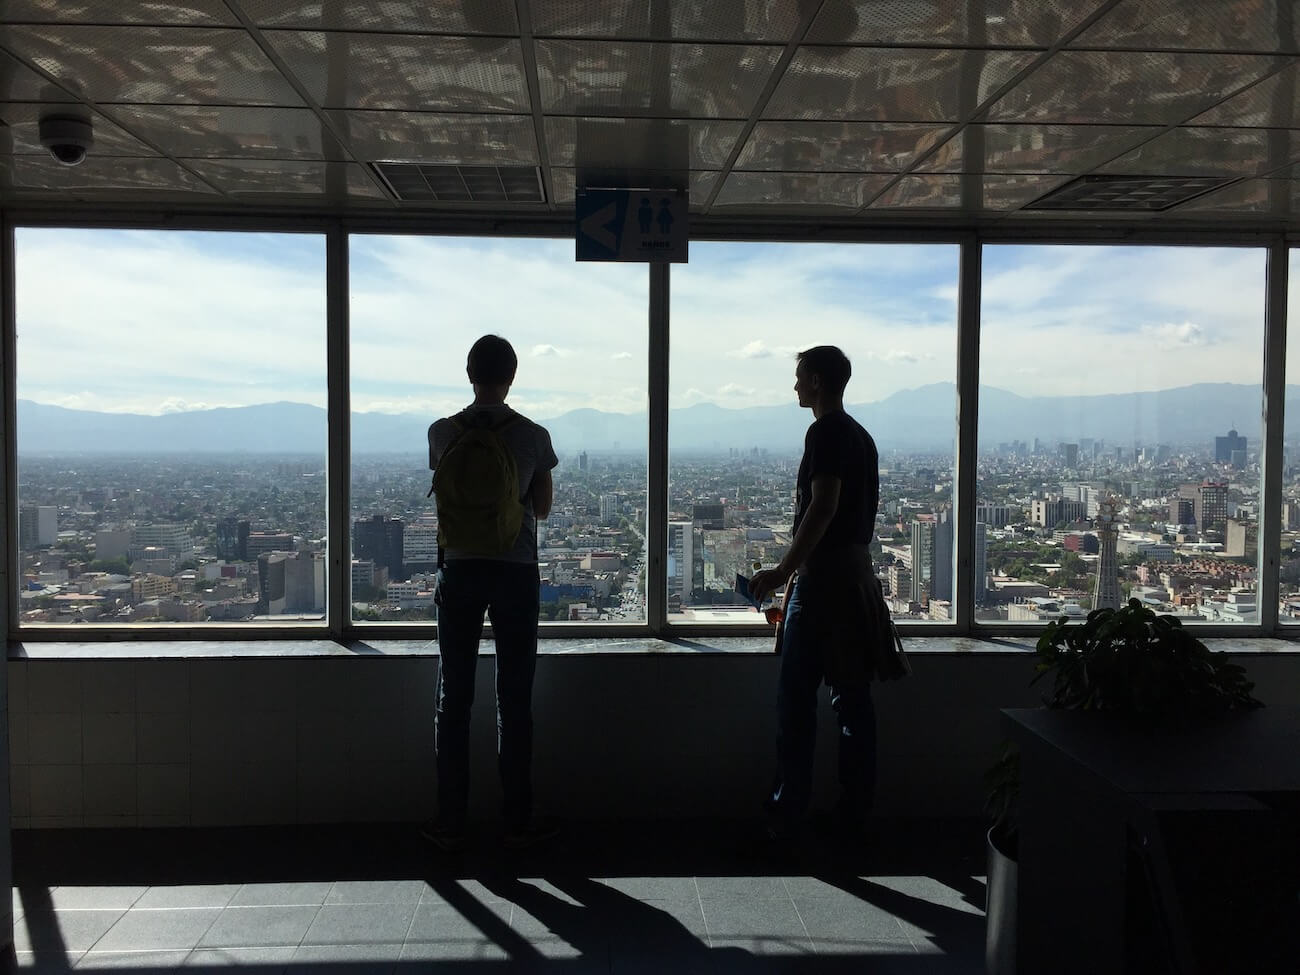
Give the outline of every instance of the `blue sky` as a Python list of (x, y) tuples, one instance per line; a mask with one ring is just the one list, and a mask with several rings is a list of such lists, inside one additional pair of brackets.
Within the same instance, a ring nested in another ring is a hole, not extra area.
[[(20, 229), (17, 234), (18, 396), (78, 408), (149, 413), (284, 400), (325, 405), (324, 240), (316, 235)], [(352, 397), (355, 409), (440, 414), (465, 404), (464, 353), (475, 337), (489, 331), (510, 337), (521, 357), (513, 403), (541, 419), (584, 406), (631, 413), (645, 407), (648, 272), (644, 265), (575, 264), (570, 241), (361, 236), (351, 240)], [(671, 406), (710, 402), (732, 407), (790, 403), (795, 351), (825, 341), (843, 346), (855, 364), (848, 399), (858, 403), (955, 377), (958, 248), (954, 245), (739, 244), (695, 241), (689, 264), (672, 267)], [(1260, 381), (1265, 253), (1253, 249), (1019, 246), (985, 247), (981, 381), (1026, 395), (1159, 389), (1205, 381)]]

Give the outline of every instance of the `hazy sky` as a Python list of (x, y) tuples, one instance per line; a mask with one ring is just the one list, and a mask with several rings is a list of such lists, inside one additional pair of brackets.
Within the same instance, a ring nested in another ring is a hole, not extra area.
[[(324, 240), (320, 236), (82, 230), (20, 229), (17, 233), (18, 395), (23, 398), (77, 408), (150, 413), (285, 400), (325, 405)], [(470, 342), (485, 331), (506, 335), (520, 354), (520, 371), (511, 402), (541, 419), (583, 406), (632, 413), (645, 404), (648, 272), (645, 265), (576, 264), (571, 241), (354, 236), (350, 247), (353, 409), (442, 415), (468, 401), (463, 358)], [(696, 241), (691, 244), (691, 264), (672, 266), (671, 406), (708, 402), (730, 407), (791, 402), (795, 350), (826, 342), (842, 345), (855, 364), (849, 402), (873, 402), (901, 389), (955, 380), (957, 246), (944, 245), (723, 244)], [(981, 381), (1026, 395), (1147, 390), (1209, 381), (1260, 382), (1265, 256), (1261, 249), (986, 246), (984, 250)]]

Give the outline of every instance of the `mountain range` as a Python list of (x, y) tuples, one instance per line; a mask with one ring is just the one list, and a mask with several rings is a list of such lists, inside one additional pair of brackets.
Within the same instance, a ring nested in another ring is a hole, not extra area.
[[(1210, 445), (1233, 426), (1257, 447), (1261, 409), (1260, 386), (1212, 382), (1143, 393), (1028, 398), (993, 387), (980, 387), (980, 443), (1041, 440), (1049, 444), (1092, 438), (1123, 446), (1161, 443)], [(326, 412), (320, 407), (288, 402), (165, 414), (159, 416), (81, 411), (19, 399), (17, 415), (18, 445), (23, 454), (101, 453), (130, 454), (212, 452), (323, 453), (326, 445)], [(793, 404), (730, 409), (707, 403), (669, 411), (670, 444), (673, 450), (696, 451), (761, 448), (780, 451), (799, 449), (812, 414)], [(871, 431), (881, 449), (952, 450), (957, 396), (953, 383), (939, 383), (897, 392), (876, 402), (851, 404), (846, 409)], [(626, 450), (644, 452), (646, 441), (646, 416), (579, 409), (544, 420), (558, 452)], [(430, 416), (356, 412), (352, 413), (353, 453), (424, 453)], [(1291, 416), (1300, 399), (1300, 386), (1287, 386), (1286, 407)]]

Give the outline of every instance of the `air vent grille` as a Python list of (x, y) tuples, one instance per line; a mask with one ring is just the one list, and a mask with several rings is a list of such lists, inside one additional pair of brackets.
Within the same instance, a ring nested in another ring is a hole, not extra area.
[(1186, 177), (1119, 175), (1089, 175), (1080, 177), (1052, 191), (1025, 207), (1030, 210), (1139, 211), (1164, 211), (1233, 181), (1237, 177)]
[(545, 203), (545, 195), (539, 167), (524, 166), (506, 167), (482, 166), (462, 166), (401, 162), (375, 162), (372, 166), (397, 199), (410, 202), (429, 202), (494, 204), (509, 203)]

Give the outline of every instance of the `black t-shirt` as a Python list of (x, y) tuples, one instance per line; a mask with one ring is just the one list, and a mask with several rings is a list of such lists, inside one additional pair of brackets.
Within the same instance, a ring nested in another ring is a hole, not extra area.
[(816, 420), (807, 430), (804, 451), (797, 478), (797, 496), (794, 526), (796, 531), (811, 501), (811, 483), (816, 476), (826, 474), (839, 478), (841, 482), (838, 504), (830, 525), (807, 561), (816, 564), (837, 548), (855, 544), (869, 544), (873, 536), (879, 496), (878, 452), (872, 436), (855, 420), (844, 411), (833, 411)]

